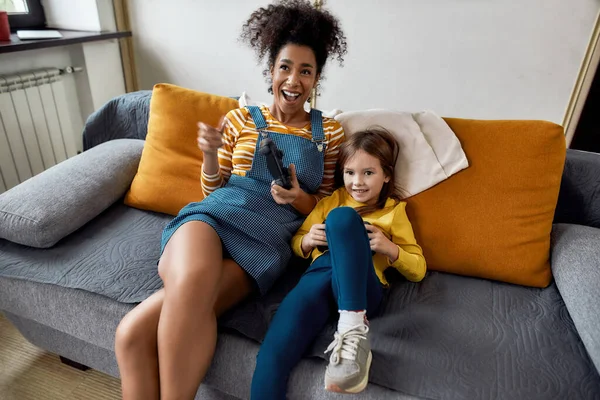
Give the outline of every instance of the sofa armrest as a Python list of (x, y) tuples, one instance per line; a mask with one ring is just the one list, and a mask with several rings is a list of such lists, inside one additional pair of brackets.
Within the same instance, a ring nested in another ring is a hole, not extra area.
[(145, 141), (140, 140), (122, 139), (105, 143), (71, 158), (33, 177), (0, 195), (0, 238), (31, 247), (45, 248), (50, 247), (94, 218), (126, 193), (136, 173)]
[(556, 223), (563, 223), (576, 224), (600, 228), (600, 154), (568, 149), (566, 159), (554, 221)]
[(139, 91), (119, 96), (110, 100), (88, 118), (83, 132), (83, 149), (87, 150), (95, 146), (108, 141), (118, 139), (139, 139), (144, 140), (146, 136), (148, 124), (150, 102), (152, 91)]
[(584, 345), (597, 369), (600, 373), (600, 312), (600, 245), (600, 229), (572, 224), (557, 224), (553, 226), (551, 263), (555, 282)]

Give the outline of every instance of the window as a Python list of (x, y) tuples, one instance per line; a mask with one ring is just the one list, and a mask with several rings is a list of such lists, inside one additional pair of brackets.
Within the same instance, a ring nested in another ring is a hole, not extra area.
[(11, 30), (43, 28), (45, 27), (45, 17), (42, 5), (41, 4), (41, 0), (0, 0), (0, 10), (7, 11), (9, 18), (9, 23)]

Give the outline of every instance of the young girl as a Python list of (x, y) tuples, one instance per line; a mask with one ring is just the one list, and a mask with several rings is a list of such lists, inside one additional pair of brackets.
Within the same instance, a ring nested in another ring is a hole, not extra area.
[(288, 377), (311, 343), (335, 311), (339, 312), (338, 326), (333, 341), (327, 350), (331, 354), (325, 377), (325, 389), (341, 393), (358, 393), (366, 387), (372, 357), (368, 337), (369, 327), (367, 318), (375, 315), (382, 301), (384, 287), (388, 286), (383, 272), (390, 267), (395, 268), (410, 281), (417, 282), (423, 279), (426, 271), (426, 263), (421, 249), (417, 244), (405, 210), (406, 203), (399, 201), (394, 186), (394, 168), (399, 146), (388, 131), (370, 130), (353, 134), (340, 148), (338, 171), (343, 177), (343, 186), (319, 202), (292, 239), (292, 247), (295, 254), (304, 258), (312, 257), (313, 262), (295, 287), (281, 303), (259, 352), (251, 390), (251, 400), (285, 399)]

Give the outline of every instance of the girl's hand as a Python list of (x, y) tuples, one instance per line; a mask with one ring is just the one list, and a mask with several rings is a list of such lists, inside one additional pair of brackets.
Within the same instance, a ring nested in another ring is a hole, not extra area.
[(290, 164), (289, 169), (290, 175), (290, 179), (292, 187), (288, 190), (272, 182), (271, 187), (271, 193), (273, 198), (277, 204), (291, 204), (297, 199), (300, 194), (302, 190), (297, 179), (294, 164)]
[(369, 224), (365, 224), (365, 229), (367, 230), (370, 241), (371, 250), (384, 255), (387, 256), (390, 260), (392, 262), (396, 261), (399, 255), (398, 252), (398, 246), (388, 239), (380, 229), (373, 225)]
[(327, 242), (325, 230), (325, 224), (316, 224), (311, 227), (308, 233), (303, 236), (301, 244), (302, 250), (305, 255), (311, 252), (315, 247), (320, 246), (327, 246)]
[(202, 122), (198, 122), (198, 134), (197, 141), (198, 147), (202, 150), (204, 154), (217, 154), (219, 148), (223, 145), (222, 136), (225, 125), (225, 120), (223, 116), (217, 128), (211, 126)]

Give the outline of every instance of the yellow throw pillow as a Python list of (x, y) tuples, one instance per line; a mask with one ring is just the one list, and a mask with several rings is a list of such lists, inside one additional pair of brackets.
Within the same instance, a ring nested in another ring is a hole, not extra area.
[(566, 152), (563, 128), (555, 124), (541, 121), (488, 121), (456, 119), (445, 119), (460, 141), (471, 166), (428, 190), (408, 199), (407, 211), (419, 243), (423, 249), (429, 269), (508, 282), (527, 286), (547, 287), (551, 280), (551, 271), (549, 262), (551, 229), (558, 196)]
[(201, 185), (202, 152), (197, 146), (197, 122), (201, 121), (216, 126), (227, 112), (238, 107), (238, 101), (231, 98), (204, 93), (168, 84), (158, 84), (154, 87), (150, 105), (150, 111), (147, 136), (137, 173), (125, 198), (125, 203), (132, 207), (175, 215), (188, 203), (203, 200)]

